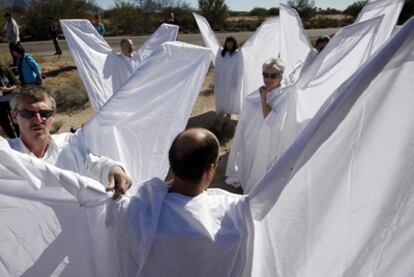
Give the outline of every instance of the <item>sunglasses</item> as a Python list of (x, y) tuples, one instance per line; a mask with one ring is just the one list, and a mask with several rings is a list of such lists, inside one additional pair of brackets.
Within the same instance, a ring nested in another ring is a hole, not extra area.
[(41, 118), (45, 118), (46, 119), (50, 117), (54, 114), (54, 111), (52, 110), (45, 110), (33, 111), (24, 109), (22, 110), (15, 110), (16, 112), (20, 114), (21, 117), (28, 119), (30, 119), (36, 116), (36, 114), (39, 114)]
[(281, 74), (278, 73), (270, 73), (272, 74), (264, 72), (262, 74), (264, 78), (268, 78), (275, 79)]

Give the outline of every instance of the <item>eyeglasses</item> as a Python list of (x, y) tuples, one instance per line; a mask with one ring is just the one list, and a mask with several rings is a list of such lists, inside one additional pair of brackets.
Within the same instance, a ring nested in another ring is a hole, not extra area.
[(21, 117), (28, 119), (30, 119), (36, 116), (36, 114), (39, 114), (41, 118), (42, 118), (46, 119), (50, 117), (54, 114), (54, 110), (45, 110), (33, 111), (24, 109), (22, 110), (14, 110), (19, 113)]
[(269, 73), (263, 72), (262, 74), (264, 78), (268, 78), (275, 79), (281, 74), (279, 73)]

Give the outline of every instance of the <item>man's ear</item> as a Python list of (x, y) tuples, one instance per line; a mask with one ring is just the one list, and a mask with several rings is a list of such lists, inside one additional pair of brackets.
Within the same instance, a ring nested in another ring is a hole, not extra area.
[(12, 120), (14, 124), (18, 124), (17, 121), (17, 111), (12, 110), (11, 112), (10, 110), (10, 113)]
[(214, 178), (216, 167), (217, 166), (213, 163), (211, 164), (210, 164), (206, 170), (206, 172), (207, 176), (212, 178), (213, 176)]

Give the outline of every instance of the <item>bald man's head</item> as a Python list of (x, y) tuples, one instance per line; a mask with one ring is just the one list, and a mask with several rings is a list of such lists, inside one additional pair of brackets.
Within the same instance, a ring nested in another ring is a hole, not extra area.
[(169, 152), (169, 158), (171, 169), (174, 175), (184, 180), (192, 181), (196, 182), (201, 180), (205, 170), (212, 164), (216, 164), (219, 152), (219, 143), (215, 135), (206, 129), (197, 128), (193, 128), (181, 132), (174, 140)]

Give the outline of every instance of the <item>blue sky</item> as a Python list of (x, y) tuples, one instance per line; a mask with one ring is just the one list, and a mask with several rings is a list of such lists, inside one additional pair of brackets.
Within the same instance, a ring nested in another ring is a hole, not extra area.
[[(256, 7), (261, 7), (266, 8), (275, 7), (282, 3), (286, 3), (288, 0), (257, 0), (253, 1), (247, 0), (227, 0), (225, 1), (230, 10), (239, 11), (249, 11)], [(315, 0), (316, 6), (324, 9), (328, 7), (333, 8), (340, 10), (344, 10), (348, 6), (357, 1), (358, 0)], [(96, 3), (103, 8), (107, 9), (114, 5), (114, 0), (95, 0)], [(198, 7), (198, 0), (181, 0), (188, 3), (194, 8)]]

